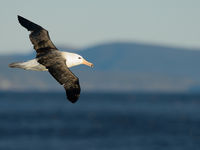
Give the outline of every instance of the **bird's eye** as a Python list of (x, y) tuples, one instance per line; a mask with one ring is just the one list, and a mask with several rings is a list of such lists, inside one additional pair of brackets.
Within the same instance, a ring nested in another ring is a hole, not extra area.
[(81, 57), (78, 57), (78, 59), (81, 59)]

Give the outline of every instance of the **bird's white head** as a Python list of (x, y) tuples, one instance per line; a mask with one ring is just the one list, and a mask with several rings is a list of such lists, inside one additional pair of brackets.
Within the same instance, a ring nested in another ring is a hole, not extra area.
[(74, 53), (64, 52), (64, 56), (66, 59), (66, 63), (69, 68), (75, 66), (83, 64), (89, 66), (89, 67), (93, 67), (93, 64), (87, 61), (81, 56), (77, 54)]

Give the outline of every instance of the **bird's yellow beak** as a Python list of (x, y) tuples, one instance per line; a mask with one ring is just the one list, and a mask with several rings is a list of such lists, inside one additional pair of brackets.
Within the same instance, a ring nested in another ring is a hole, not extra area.
[(84, 59), (83, 60), (83, 64), (89, 66), (90, 67), (94, 67), (94, 65), (93, 64), (89, 62)]

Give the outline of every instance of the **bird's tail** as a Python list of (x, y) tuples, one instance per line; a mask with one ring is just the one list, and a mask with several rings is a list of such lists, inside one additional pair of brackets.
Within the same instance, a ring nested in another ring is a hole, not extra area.
[(42, 71), (47, 71), (47, 69), (42, 65), (37, 62), (36, 59), (32, 59), (34, 60), (30, 60), (26, 62), (16, 62), (9, 64), (9, 67), (14, 68), (19, 68), (27, 70)]
[(15, 62), (10, 64), (9, 63), (9, 67), (14, 68), (23, 68), (24, 70), (24, 66), (23, 63), (19, 62)]

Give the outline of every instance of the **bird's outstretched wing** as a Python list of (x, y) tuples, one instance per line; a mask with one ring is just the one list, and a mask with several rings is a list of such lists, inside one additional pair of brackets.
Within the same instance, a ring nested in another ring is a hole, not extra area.
[(64, 64), (56, 64), (54, 65), (49, 67), (48, 70), (53, 77), (62, 85), (64, 86), (66, 93), (68, 99), (73, 103), (75, 103), (78, 99), (80, 95), (80, 90), (79, 79), (65, 66), (62, 65)]
[(46, 67), (51, 75), (62, 85), (64, 86), (66, 93), (68, 99), (73, 103), (75, 103), (78, 99), (79, 98), (81, 89), (80, 90), (79, 80), (67, 67), (65, 62), (67, 61), (62, 57), (60, 55), (59, 51), (55, 52), (50, 53), (44, 56), (38, 58), (38, 62)]
[(29, 37), (31, 41), (34, 46), (35, 51), (36, 49), (37, 55), (40, 55), (40, 53), (45, 53), (51, 50), (51, 51), (53, 50), (57, 50), (57, 49), (53, 43), (52, 42), (50, 38), (47, 30), (46, 30), (42, 27), (24, 18), (20, 16), (18, 16), (18, 19), (19, 23), (29, 31), (31, 31), (30, 35), (29, 36)]

